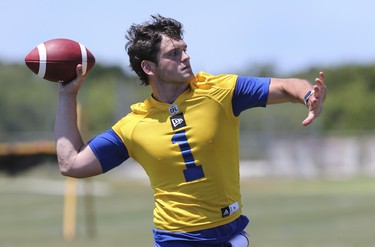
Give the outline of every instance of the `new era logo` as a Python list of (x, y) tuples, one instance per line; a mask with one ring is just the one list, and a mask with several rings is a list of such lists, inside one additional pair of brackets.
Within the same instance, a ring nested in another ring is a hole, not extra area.
[(181, 118), (177, 118), (175, 119), (170, 120), (172, 121), (172, 123), (173, 127), (176, 127), (183, 122), (183, 119)]
[(179, 129), (180, 128), (186, 126), (185, 120), (183, 114), (181, 113), (178, 114), (173, 116), (172, 115), (170, 119), (173, 130)]

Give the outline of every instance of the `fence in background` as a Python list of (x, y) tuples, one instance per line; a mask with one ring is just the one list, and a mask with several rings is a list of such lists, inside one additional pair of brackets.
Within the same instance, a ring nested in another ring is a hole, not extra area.
[(322, 137), (320, 138), (281, 138), (273, 139), (264, 143), (262, 159), (253, 160), (249, 159), (242, 161), (241, 167), (243, 176), (261, 177), (276, 176), (303, 178), (328, 177), (347, 178), (357, 176), (375, 176), (375, 137)]

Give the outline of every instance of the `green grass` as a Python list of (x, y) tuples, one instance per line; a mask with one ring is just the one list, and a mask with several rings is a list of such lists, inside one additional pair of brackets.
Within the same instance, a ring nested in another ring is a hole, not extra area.
[(249, 227), (255, 246), (274, 246), (283, 247), (290, 246), (348, 247), (355, 246), (368, 247), (373, 246), (375, 223), (375, 179), (357, 179), (348, 181), (254, 181), (244, 183), (243, 190), (245, 194), (245, 211), (252, 217), (252, 223)]
[[(94, 223), (95, 237), (91, 237), (88, 233), (85, 198), (78, 196), (77, 217), (77, 231), (75, 239), (71, 241), (65, 241), (62, 236), (63, 198), (64, 178), (54, 169), (42, 168), (14, 178), (0, 176), (0, 246), (5, 247), (22, 247), (35, 246), (42, 247), (85, 246), (96, 247), (127, 246), (138, 247), (153, 246), (152, 231), (152, 211), (153, 207), (152, 192), (147, 183), (123, 179), (113, 173), (88, 180), (94, 183), (95, 191), (103, 193), (94, 197), (93, 205), (95, 213)], [(244, 212), (252, 221), (247, 230), (251, 235), (252, 246), (263, 247), (363, 247), (374, 247), (375, 231), (375, 179), (367, 178), (336, 181), (329, 180), (309, 181), (303, 180), (249, 179), (242, 182)], [(79, 186), (85, 183), (80, 179)]]

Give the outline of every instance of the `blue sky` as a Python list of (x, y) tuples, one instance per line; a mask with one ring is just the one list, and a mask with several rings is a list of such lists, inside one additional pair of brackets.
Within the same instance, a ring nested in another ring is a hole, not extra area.
[(95, 1), (91, 0), (41, 0), (37, 1), (25, 0), (0, 0), (0, 31), (1, 37), (0, 60), (23, 63), (24, 56), (34, 47), (44, 41), (55, 38), (62, 37), (76, 40), (87, 46), (99, 63), (119, 65), (124, 68), (128, 68), (128, 57), (124, 50), (125, 33), (131, 24), (149, 20), (150, 15), (158, 13), (177, 19), (184, 24), (185, 36), (191, 61), (195, 72), (202, 70), (212, 73), (234, 73), (257, 64), (273, 64), (281, 74), (294, 72), (312, 66), (319, 67), (332, 66), (348, 63), (375, 63), (375, 1), (367, 0), (289, 0), (282, 1), (272, 0), (249, 0), (237, 1), (203, 0), (199, 1), (155, 0), (118, 0)]

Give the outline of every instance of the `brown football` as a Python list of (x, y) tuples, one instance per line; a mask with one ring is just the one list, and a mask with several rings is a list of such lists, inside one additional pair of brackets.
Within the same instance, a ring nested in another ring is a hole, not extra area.
[(59, 38), (46, 41), (34, 48), (25, 58), (25, 63), (30, 70), (42, 78), (54, 82), (62, 81), (65, 82), (69, 82), (76, 78), (76, 67), (78, 64), (82, 64), (83, 74), (88, 73), (95, 63), (95, 58), (89, 50), (83, 45), (78, 42), (68, 39)]

